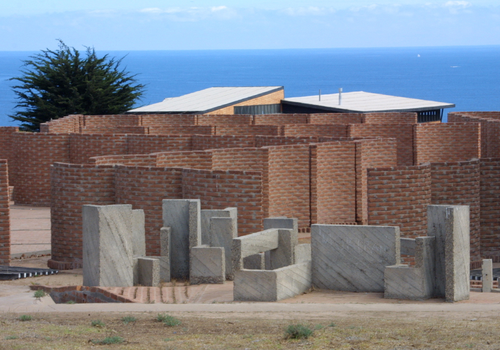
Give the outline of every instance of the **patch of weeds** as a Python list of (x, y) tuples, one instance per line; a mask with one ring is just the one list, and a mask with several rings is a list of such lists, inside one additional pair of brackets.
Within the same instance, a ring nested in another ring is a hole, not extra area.
[(72, 300), (70, 300), (65, 303), (67, 304), (76, 304), (76, 302)]
[(34, 297), (38, 299), (39, 299), (46, 296), (46, 292), (43, 290), (39, 289), (34, 292)]
[(10, 335), (12, 336), (7, 336), (3, 339), (7, 340), (11, 340), (18, 339), (18, 337), (14, 335)]
[(333, 322), (332, 322), (327, 326), (330, 327), (336, 327), (336, 324)]
[(162, 322), (167, 326), (172, 327), (177, 326), (181, 324), (181, 321), (178, 319), (172, 316), (165, 314), (158, 314), (156, 319), (158, 320), (156, 321)]
[(137, 319), (134, 317), (130, 316), (126, 316), (121, 319), (124, 324), (127, 324), (132, 322), (136, 322)]
[(165, 342), (174, 341), (174, 339), (172, 338), (165, 338), (164, 340)]
[(21, 315), (19, 318), (19, 320), (24, 322), (25, 321), (30, 321), (32, 320), (32, 316), (30, 315)]
[(101, 340), (91, 340), (91, 342), (95, 344), (106, 345), (122, 343), (125, 341), (122, 337), (116, 336), (110, 336), (112, 337), (107, 337)]
[(320, 324), (319, 324), (315, 326), (314, 329), (315, 330), (320, 330), (324, 328), (324, 326)]
[(93, 327), (97, 327), (101, 328), (105, 327), (105, 324), (100, 320), (92, 320), (91, 322), (91, 326)]
[(313, 334), (314, 330), (307, 326), (302, 324), (297, 324), (295, 325), (289, 325), (285, 331), (285, 339), (307, 339)]

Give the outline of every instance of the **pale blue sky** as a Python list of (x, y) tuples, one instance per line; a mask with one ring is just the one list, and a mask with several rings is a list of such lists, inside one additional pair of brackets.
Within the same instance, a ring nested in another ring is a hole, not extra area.
[(73, 47), (93, 46), (98, 50), (171, 50), (194, 49), (253, 49), (425, 46), (474, 45), (500, 45), (500, 5), (498, 0), (459, 1), (373, 0), (334, 1), (330, 0), (198, 0), (172, 1), (150, 0), (135, 1), (127, 0), (87, 0), (83, 1), (53, 0), (0, 0), (0, 51), (35, 50), (57, 47), (56, 38)]

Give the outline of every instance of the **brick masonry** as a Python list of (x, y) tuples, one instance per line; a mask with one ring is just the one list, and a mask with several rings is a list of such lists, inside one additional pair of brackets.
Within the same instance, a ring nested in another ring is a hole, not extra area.
[(10, 264), (11, 247), (10, 228), (10, 217), (9, 194), (8, 164), (7, 160), (3, 159), (0, 162), (0, 265), (4, 265), (9, 266)]
[(481, 249), (481, 258), (500, 258), (500, 200), (500, 158), (484, 158), (480, 160), (480, 219), (481, 235), (480, 239)]

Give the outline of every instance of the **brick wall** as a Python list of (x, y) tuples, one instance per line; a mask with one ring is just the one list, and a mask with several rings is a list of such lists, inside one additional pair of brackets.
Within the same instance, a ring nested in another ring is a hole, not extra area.
[(9, 266), (10, 264), (11, 250), (10, 227), (10, 216), (9, 195), (9, 191), (8, 168), (7, 160), (2, 159), (0, 162), (0, 265)]
[(201, 209), (223, 209), (229, 207), (238, 207), (238, 229), (239, 235), (244, 235), (260, 231), (263, 226), (262, 197), (262, 174), (258, 172), (226, 171), (214, 171), (190, 169), (183, 169), (182, 185), (183, 191), (183, 198), (188, 199), (201, 199)]
[(397, 149), (396, 140), (392, 138), (390, 139), (376, 139), (358, 140), (354, 141), (356, 148), (356, 220), (359, 224), (368, 225), (368, 215), (367, 172), (368, 168), (384, 168), (395, 167), (398, 165), (397, 160)]
[(481, 157), (486, 158), (493, 158), (500, 157), (500, 119), (500, 112), (454, 112), (448, 114), (448, 122), (450, 123), (454, 122), (461, 123), (480, 123), (481, 135)]
[(99, 128), (104, 127), (113, 127), (136, 126), (141, 126), (141, 116), (139, 115), (125, 114), (127, 115), (121, 115), (83, 115), (83, 127), (88, 127), (90, 128), (95, 127)]
[(149, 127), (137, 126), (110, 126), (105, 125), (101, 126), (86, 126), (81, 129), (81, 134), (149, 134)]
[(269, 173), (269, 216), (284, 216), (298, 218), (299, 228), (310, 228), (310, 152), (309, 145), (292, 145), (290, 146), (269, 147), (268, 169)]
[(369, 124), (418, 124), (418, 117), (417, 113), (412, 112), (408, 113), (398, 112), (389, 112), (385, 113), (368, 113), (364, 115), (364, 123)]
[(414, 160), (415, 164), (419, 164), (429, 162), (452, 162), (472, 159), (481, 157), (480, 147), (481, 141), (480, 127), (479, 124), (445, 123), (441, 124), (431, 123), (419, 124), (414, 126), (414, 151), (415, 149)]
[(65, 117), (49, 121), (40, 125), (40, 131), (50, 133), (81, 133), (81, 128), (83, 124), (83, 115), (70, 115)]
[(255, 136), (255, 147), (275, 146), (282, 145), (305, 144), (316, 142), (318, 142), (318, 137), (314, 136), (293, 137), (275, 136)]
[(297, 124), (307, 124), (309, 121), (309, 114), (271, 114), (269, 115), (255, 115), (253, 121), (254, 125), (276, 125)]
[(150, 256), (160, 256), (160, 230), (163, 225), (162, 214), (162, 199), (182, 199), (182, 169), (176, 168), (142, 167), (116, 166), (116, 204), (131, 204), (134, 209), (144, 209), (145, 216), (146, 254)]
[(115, 165), (117, 164), (135, 166), (156, 166), (157, 160), (157, 154), (132, 154), (130, 155), (119, 155), (103, 156), (91, 157), (90, 160), (91, 164), (100, 165)]
[(210, 152), (212, 156), (212, 170), (226, 170), (249, 171), (255, 171), (262, 172), (267, 162), (267, 150), (259, 148), (236, 148), (232, 149), (223, 149), (211, 150)]
[(364, 122), (364, 114), (360, 113), (327, 113), (323, 114), (310, 114), (309, 119), (309, 124), (322, 124), (320, 125), (329, 124), (356, 124)]
[(424, 165), (403, 167), (381, 168), (368, 169), (367, 175), (368, 209), (368, 225), (375, 225), (400, 226), (401, 237), (413, 238), (427, 235), (427, 207), (431, 202), (431, 170), (429, 165)]
[(282, 127), (275, 125), (220, 125), (215, 127), (215, 135), (267, 135), (271, 136), (275, 135), (277, 136), (282, 135)]
[(338, 141), (311, 145), (311, 223), (327, 224), (354, 223), (356, 220), (356, 180), (355, 173), (356, 169), (355, 164), (355, 143), (351, 141)]
[(255, 147), (255, 139), (253, 136), (245, 135), (228, 135), (222, 136), (210, 135), (192, 135), (192, 150), (204, 150), (209, 149), (228, 148), (251, 147)]
[(69, 162), (69, 134), (26, 133), (16, 133), (11, 136), (12, 143), (16, 152), (9, 164), (10, 170), (12, 174), (11, 178), (11, 185), (15, 187), (14, 192), (14, 201), (18, 204), (28, 204), (38, 206), (48, 206), (50, 202), (50, 165), (55, 162)]
[(12, 135), (20, 130), (18, 127), (0, 127), (0, 159), (4, 159), (12, 162), (14, 156), (11, 152), (17, 147), (13, 144)]
[(51, 168), (51, 194), (46, 197), (51, 199), (51, 259), (48, 264), (49, 267), (59, 269), (70, 269), (82, 267), (82, 208), (83, 204), (104, 205), (115, 204), (115, 170), (113, 166), (102, 166), (56, 163)]
[(150, 115), (140, 115), (141, 119), (141, 125), (144, 126), (181, 126), (196, 125), (196, 121), (197, 115), (186, 115), (164, 114), (152, 114)]
[(211, 126), (193, 126), (189, 125), (185, 126), (167, 125), (160, 126), (149, 126), (149, 134), (177, 135), (192, 134), (199, 134), (210, 135), (214, 133), (216, 129)]
[(156, 154), (157, 158), (157, 166), (160, 167), (186, 168), (199, 169), (211, 170), (212, 166), (212, 156), (210, 152), (204, 151), (181, 151), (179, 152), (164, 152)]
[(481, 258), (487, 258), (500, 257), (500, 171), (500, 158), (484, 158), (480, 160), (480, 217), (481, 235), (480, 239), (481, 247)]
[(319, 136), (342, 137), (349, 137), (348, 125), (335, 124), (319, 125), (313, 125), (309, 124), (303, 125), (296, 124), (298, 125), (285, 125), (284, 130), (284, 136), (290, 137), (291, 136), (300, 136), (304, 137), (311, 136)]
[(470, 205), (470, 237), (471, 261), (480, 260), (480, 167), (479, 160), (471, 160), (473, 161), (437, 163), (431, 163), (432, 197), (432, 204), (449, 205)]
[(414, 164), (413, 146), (414, 144), (413, 137), (413, 126), (410, 124), (394, 124), (390, 125), (376, 124), (356, 124), (350, 126), (350, 132), (348, 136), (358, 138), (362, 137), (365, 138), (381, 137), (386, 138), (395, 138), (397, 141), (397, 148), (398, 166), (406, 166)]
[(199, 115), (197, 118), (197, 125), (202, 126), (237, 125), (251, 125), (253, 122), (253, 115)]
[(90, 159), (91, 157), (105, 155), (120, 155), (127, 154), (127, 135), (109, 134), (70, 134), (70, 163), (81, 164), (89, 164), (93, 162)]
[(191, 135), (127, 135), (126, 139), (127, 141), (127, 154), (147, 154), (159, 152), (179, 151), (186, 150), (186, 151), (191, 150), (192, 144), (192, 139)]

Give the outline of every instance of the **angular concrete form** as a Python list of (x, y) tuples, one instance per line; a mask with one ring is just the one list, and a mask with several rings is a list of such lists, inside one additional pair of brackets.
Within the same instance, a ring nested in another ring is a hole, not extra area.
[(225, 273), (225, 252), (223, 247), (217, 247), (200, 246), (191, 248), (190, 281), (191, 284), (203, 284), (224, 283), (226, 278)]
[(301, 263), (292, 265), (275, 270), (240, 270), (235, 272), (233, 296), (235, 301), (276, 301), (286, 299), (305, 292), (311, 288), (311, 261)]
[(438, 297), (444, 297), (447, 302), (452, 302), (469, 299), (470, 291), (470, 227), (469, 206), (464, 206), (429, 205), (428, 208), (428, 235), (436, 237), (435, 267), (436, 269), (436, 284), (435, 295)]
[(375, 226), (318, 225), (312, 225), (311, 239), (312, 253), (312, 283), (315, 288), (357, 292), (384, 292), (384, 271), (386, 266), (400, 264), (400, 234), (399, 227)]
[(237, 237), (237, 224), (236, 209), (229, 211), (231, 215), (230, 217), (214, 217), (210, 218), (210, 247), (221, 247), (224, 249), (226, 273), (226, 279), (233, 280), (233, 276), (234, 278), (231, 256), (232, 244), (233, 239)]
[(275, 228), (278, 229), (289, 229), (293, 232), (298, 234), (298, 219), (294, 218), (280, 217), (271, 217), (269, 218), (265, 218), (263, 223), (264, 227), (264, 230)]
[(265, 253), (260, 253), (248, 256), (243, 259), (243, 267), (244, 269), (248, 269), (265, 270)]
[[(140, 251), (141, 247), (135, 250), (133, 245), (136, 240), (137, 234), (133, 232), (134, 227), (139, 226), (132, 219), (141, 217), (141, 215), (135, 215), (131, 205), (111, 205), (105, 206), (83, 205), (83, 285), (88, 286), (123, 287), (132, 286), (134, 281), (133, 274), (133, 259), (134, 251)], [(142, 213), (142, 221), (144, 216)]]
[(170, 243), (171, 237), (171, 229), (168, 227), (162, 227), (160, 230), (160, 251), (161, 257), (154, 257), (159, 259), (160, 263), (160, 282), (170, 282), (171, 278), (170, 258), (171, 254), (170, 251), (171, 241)]
[(482, 292), (492, 292), (493, 286), (493, 266), (492, 259), (483, 259), (482, 262)]
[(141, 286), (150, 286), (155, 287), (159, 285), (160, 281), (160, 261), (157, 259), (149, 257), (142, 257), (137, 259), (138, 263), (138, 281)]
[(406, 265), (396, 265), (385, 267), (385, 286), (384, 297), (389, 298), (402, 299), (421, 300), (430, 298), (434, 296), (435, 284), (435, 268), (434, 264), (435, 258), (435, 237), (419, 237), (414, 240), (415, 260), (415, 267), (409, 267)]
[[(202, 240), (200, 244), (205, 245), (205, 244), (213, 246), (211, 237), (210, 228), (210, 218), (232, 218), (237, 219), (237, 208), (230, 207), (222, 210), (201, 210), (200, 214), (201, 222), (201, 230)], [(237, 222), (235, 228), (236, 234), (237, 238)]]
[(295, 248), (295, 263), (299, 263), (308, 261), (312, 260), (311, 253), (311, 244), (306, 243), (308, 244), (298, 244)]
[(188, 199), (163, 199), (163, 227), (170, 227), (170, 241), (171, 245), (170, 254), (170, 260), (171, 278), (182, 280), (189, 280), (189, 275), (190, 267), (189, 263), (190, 259), (190, 248), (201, 245), (200, 202), (201, 201)]
[(234, 238), (232, 242), (232, 251), (231, 253), (233, 269), (234, 274), (237, 271), (242, 269), (243, 265), (243, 259), (246, 257), (270, 250), (278, 248), (279, 238), (279, 229), (270, 229), (240, 237)]
[(139, 257), (146, 256), (145, 229), (145, 215), (143, 210), (132, 210), (132, 231), (131, 229), (132, 237), (132, 241), (133, 257)]
[(298, 232), (291, 229), (279, 229), (279, 233), (278, 248), (269, 251), (270, 265), (270, 269), (273, 270), (283, 267), (291, 265), (295, 263), (295, 248), (298, 243)]

